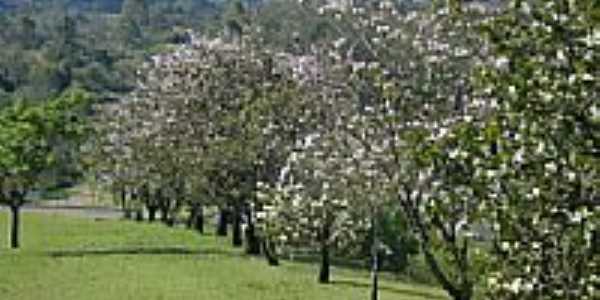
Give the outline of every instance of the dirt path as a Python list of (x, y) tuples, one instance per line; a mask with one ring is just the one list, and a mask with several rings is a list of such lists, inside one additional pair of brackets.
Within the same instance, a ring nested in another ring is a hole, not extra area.
[[(23, 206), (22, 211), (24, 212), (55, 213), (89, 218), (98, 219), (117, 219), (122, 217), (122, 212), (118, 209), (109, 207), (93, 206), (88, 205), (76, 197), (73, 197), (63, 200), (45, 201), (36, 203), (28, 203)], [(5, 210), (7, 207), (0, 207), (0, 210)]]

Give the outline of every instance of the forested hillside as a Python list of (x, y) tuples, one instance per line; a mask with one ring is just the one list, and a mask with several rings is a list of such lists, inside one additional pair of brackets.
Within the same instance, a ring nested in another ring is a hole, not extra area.
[[(108, 12), (118, 13), (122, 7), (123, 0), (0, 0), (0, 8), (7, 10), (11, 10), (20, 9), (33, 6), (38, 7), (42, 7), (46, 5), (59, 3), (61, 5), (65, 5), (71, 8), (79, 10), (98, 10)], [(192, 5), (200, 7), (205, 6), (209, 6), (220, 1), (204, 0), (174, 1), (155, 0), (147, 1), (152, 5), (163, 2), (161, 5), (172, 6), (170, 5), (179, 6)]]
[(136, 0), (118, 1), (70, 1), (49, 0), (45, 1), (4, 1), (0, 6), (8, 9), (0, 15), (0, 42), (3, 46), (0, 50), (0, 104), (10, 99), (25, 98), (30, 100), (43, 99), (57, 95), (69, 88), (81, 88), (103, 97), (130, 91), (133, 86), (135, 66), (152, 54), (169, 45), (182, 42), (183, 31), (187, 28), (202, 29), (209, 27), (219, 11), (217, 5), (207, 1), (140, 1)]

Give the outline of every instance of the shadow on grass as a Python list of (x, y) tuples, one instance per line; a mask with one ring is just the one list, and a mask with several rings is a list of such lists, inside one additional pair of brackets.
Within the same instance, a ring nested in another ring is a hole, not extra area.
[[(362, 260), (342, 259), (335, 257), (330, 258), (332, 265), (353, 270), (364, 270), (370, 266), (367, 262)], [(299, 263), (318, 264), (321, 262), (321, 256), (318, 254), (301, 254), (295, 253), (293, 258), (288, 258), (287, 260)]]
[[(379, 285), (379, 290), (393, 293), (398, 294), (408, 295), (412, 296), (421, 297), (425, 299), (434, 299), (447, 300), (448, 298), (443, 296), (438, 293), (432, 292), (434, 291), (429, 292), (425, 290), (421, 290), (405, 288), (398, 287), (384, 286)], [(371, 286), (369, 283), (361, 282), (353, 280), (344, 279), (340, 280), (332, 280), (330, 284), (349, 287), (358, 288), (370, 288)]]
[(101, 256), (122, 255), (216, 255), (234, 257), (238, 257), (243, 254), (215, 248), (199, 249), (184, 247), (126, 247), (124, 248), (97, 248), (87, 249), (59, 250), (45, 252), (50, 256), (58, 258), (65, 257)]

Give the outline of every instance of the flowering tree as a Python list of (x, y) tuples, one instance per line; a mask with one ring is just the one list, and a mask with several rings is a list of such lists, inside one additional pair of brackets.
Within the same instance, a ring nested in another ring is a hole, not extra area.
[[(266, 225), (269, 229), (269, 234), (276, 236), (282, 244), (289, 246), (318, 248), (321, 256), (320, 282), (327, 283), (330, 279), (330, 255), (332, 249), (347, 247), (357, 240), (357, 236), (369, 227), (369, 218), (374, 207), (368, 207), (381, 199), (382, 195), (377, 195), (375, 186), (363, 185), (364, 176), (375, 176), (373, 161), (364, 158), (366, 151), (361, 143), (348, 132), (346, 120), (353, 117), (352, 112), (357, 106), (343, 92), (341, 88), (332, 88), (331, 83), (325, 84), (319, 80), (319, 91), (314, 85), (310, 87), (311, 92), (303, 95), (315, 104), (306, 108), (301, 115), (303, 122), (297, 123), (298, 127), (296, 144), (280, 174), (279, 179), (271, 185), (264, 196), (272, 196), (263, 200), (269, 204), (266, 214)], [(371, 194), (369, 201), (361, 195)]]
[(598, 70), (600, 40), (592, 1), (527, 1), (513, 1), (509, 10), (489, 24), (486, 32), (499, 68), (484, 68), (481, 73), (482, 87), (499, 105), (492, 119), (488, 121), (485, 140), (495, 148), (491, 158), (480, 167), (490, 173), (490, 185), (487, 206), (497, 239), (489, 291), (497, 298), (510, 299), (514, 297), (577, 299), (593, 299), (597, 285), (598, 250), (593, 237), (599, 225), (599, 174), (598, 93), (599, 89)]
[[(423, 149), (426, 139), (438, 140), (456, 124), (482, 112), (482, 108), (468, 105), (471, 101), (470, 71), (486, 54), (482, 40), (473, 28), (483, 17), (475, 10), (454, 5), (434, 7), (434, 14), (424, 10), (406, 11), (391, 1), (362, 2), (349, 6), (328, 4), (321, 6), (315, 1), (304, 1), (307, 10), (332, 15), (333, 26), (337, 28), (341, 38), (333, 42), (333, 56), (338, 58), (339, 64), (353, 71), (345, 79), (360, 108), (355, 111), (355, 117), (343, 121), (346, 125), (345, 131), (372, 155), (377, 153), (375, 173), (381, 175), (368, 178), (369, 186), (382, 186), (404, 211), (421, 240), (422, 249), (433, 272), (444, 288), (456, 299), (468, 299), (472, 295), (474, 283), (472, 277), (476, 270), (468, 252), (472, 245), (457, 239), (457, 224), (466, 220), (466, 210), (457, 210), (462, 206), (475, 206), (472, 202), (453, 201), (444, 209), (430, 210), (449, 198), (431, 197), (433, 176), (431, 162), (420, 164), (415, 149)], [(369, 128), (371, 134), (362, 136), (353, 128)], [(349, 122), (353, 119), (362, 119), (361, 124)], [(357, 157), (357, 162), (370, 160), (363, 157)], [(452, 257), (443, 264), (444, 257)], [(441, 257), (433, 253), (445, 253)], [(343, 149), (342, 143), (336, 149)]]
[(590, 1), (511, 1), (509, 6), (484, 6), (454, 1), (414, 10), (390, 1), (300, 1), (303, 13), (330, 16), (324, 36), (305, 46), (298, 37), (293, 53), (275, 53), (259, 47), (249, 22), (237, 22), (235, 44), (204, 40), (158, 58), (141, 72), (140, 87), (127, 103), (129, 133), (123, 156), (131, 170), (125, 173), (138, 184), (149, 178), (173, 187), (174, 209), (182, 205), (181, 190), (204, 191), (222, 208), (233, 207), (234, 244), (241, 245), (240, 221), (243, 207), (248, 206), (249, 236), (254, 236), (254, 220), (260, 218), (265, 251), (272, 252), (272, 245), (318, 248), (321, 255), (320, 282), (328, 282), (330, 251), (336, 245), (349, 244), (375, 228), (378, 206), (391, 203), (400, 207), (420, 242), (421, 250), (434, 276), (453, 299), (467, 300), (477, 296), (484, 285), (479, 275), (491, 273), (487, 294), (494, 298), (592, 298), (597, 284), (598, 194), (598, 54), (598, 14)]
[[(241, 221), (244, 208), (250, 208), (257, 179), (269, 177), (274, 165), (281, 161), (281, 155), (274, 150), (284, 140), (275, 132), (285, 114), (275, 114), (279, 111), (285, 111), (288, 90), (293, 90), (293, 84), (288, 84), (287, 68), (281, 68), (268, 51), (238, 44), (226, 43), (219, 40), (210, 40), (194, 36), (193, 42), (173, 52), (159, 55), (140, 69), (138, 89), (116, 107), (126, 119), (121, 118), (110, 132), (119, 132), (117, 127), (128, 128), (123, 135), (123, 156), (117, 155), (128, 168), (134, 186), (145, 186), (148, 181), (161, 188), (163, 197), (158, 202), (175, 209), (187, 204), (191, 206), (192, 218), (203, 204), (189, 195), (202, 193), (211, 198), (211, 203), (219, 205), (223, 210), (232, 208), (233, 241), (236, 246), (242, 245)], [(258, 252), (255, 238), (248, 252)], [(255, 236), (251, 221), (247, 233), (248, 237)], [(253, 213), (248, 209), (247, 219), (253, 221)], [(166, 201), (167, 192), (175, 202)], [(171, 192), (166, 186), (175, 187)]]
[[(472, 269), (490, 272), (486, 293), (492, 298), (511, 299), (515, 297), (577, 299), (594, 298), (597, 261), (593, 237), (598, 223), (597, 210), (598, 166), (595, 106), (598, 82), (595, 78), (597, 57), (591, 49), (597, 47), (590, 24), (595, 24), (585, 7), (564, 2), (517, 2), (484, 26), (495, 65), (484, 64), (474, 83), (477, 96), (488, 103), (485, 111), (449, 128), (446, 135), (429, 143), (419, 142), (425, 148), (417, 148), (415, 159), (421, 166), (428, 200), (423, 210), (447, 241), (458, 241), (448, 247), (473, 261), (484, 261), (483, 269)], [(468, 238), (478, 234), (492, 244), (491, 252), (479, 247), (467, 253)], [(436, 219), (438, 215), (457, 216), (452, 227), (442, 226)], [(467, 283), (475, 278), (473, 273), (465, 273), (458, 282)], [(459, 263), (464, 264), (465, 259), (455, 255)]]

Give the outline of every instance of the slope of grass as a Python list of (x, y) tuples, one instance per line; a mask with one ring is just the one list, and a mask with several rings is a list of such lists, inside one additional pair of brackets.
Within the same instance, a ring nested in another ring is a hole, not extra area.
[[(341, 269), (333, 269), (333, 284), (323, 285), (316, 284), (317, 265), (283, 262), (281, 267), (269, 267), (263, 259), (244, 256), (239, 250), (230, 248), (228, 240), (209, 235), (203, 236), (181, 229), (167, 228), (159, 224), (139, 224), (122, 221), (84, 219), (46, 214), (24, 213), (23, 224), (22, 249), (17, 251), (7, 249), (8, 217), (6, 211), (0, 211), (0, 300), (16, 300), (125, 299), (199, 299), (222, 300), (228, 299), (251, 300), (292, 300), (369, 299), (368, 273)], [(393, 282), (382, 282), (381, 299), (411, 300), (446, 299), (441, 291), (431, 288)]]

